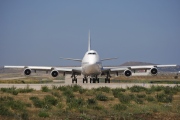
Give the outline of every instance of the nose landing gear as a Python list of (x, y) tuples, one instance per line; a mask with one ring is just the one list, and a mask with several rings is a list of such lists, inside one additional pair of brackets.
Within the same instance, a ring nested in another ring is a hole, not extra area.
[(90, 78), (90, 83), (97, 83), (95, 82), (99, 83), (99, 78), (97, 76), (94, 78)]

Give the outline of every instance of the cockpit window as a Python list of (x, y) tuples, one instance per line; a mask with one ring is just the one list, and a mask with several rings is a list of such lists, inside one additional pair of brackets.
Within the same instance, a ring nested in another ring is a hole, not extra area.
[(95, 55), (97, 53), (88, 53), (89, 55), (92, 54), (90, 55)]

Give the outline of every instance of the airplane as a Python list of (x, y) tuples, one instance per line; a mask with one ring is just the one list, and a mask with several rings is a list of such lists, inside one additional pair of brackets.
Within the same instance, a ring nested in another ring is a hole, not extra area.
[(175, 67), (178, 65), (156, 65), (130, 66), (126, 66), (108, 67), (104, 67), (102, 66), (102, 62), (107, 60), (118, 59), (116, 58), (109, 58), (101, 59), (96, 51), (91, 49), (91, 42), (90, 33), (89, 31), (88, 44), (88, 50), (85, 54), (83, 58), (83, 59), (64, 58), (60, 58), (62, 59), (76, 61), (81, 62), (81, 67), (55, 67), (37, 66), (4, 66), (4, 68), (23, 68), (24, 70), (24, 75), (28, 76), (32, 73), (33, 69), (35, 72), (38, 71), (50, 71), (50, 73), (52, 77), (56, 77), (60, 74), (63, 74), (64, 76), (67, 74), (71, 74), (72, 82), (73, 83), (77, 83), (77, 76), (82, 74), (84, 76), (83, 79), (83, 83), (88, 83), (88, 76), (90, 79), (90, 83), (99, 83), (99, 76), (103, 75), (107, 76), (105, 78), (105, 83), (110, 83), (111, 74), (116, 74), (117, 76), (121, 73), (128, 77), (132, 76), (132, 71), (134, 71), (134, 74), (136, 70), (142, 70), (149, 71), (150, 74), (155, 76), (156, 75), (158, 74), (158, 68), (163, 67)]

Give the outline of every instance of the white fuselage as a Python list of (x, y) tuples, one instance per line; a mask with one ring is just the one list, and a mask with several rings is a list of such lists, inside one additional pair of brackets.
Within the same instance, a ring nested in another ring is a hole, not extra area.
[(82, 66), (81, 64), (82, 68), (82, 74), (85, 76), (91, 76), (93, 77), (101, 74), (102, 66), (102, 64), (100, 60), (99, 56), (97, 52), (93, 50), (90, 50), (86, 52), (82, 60)]

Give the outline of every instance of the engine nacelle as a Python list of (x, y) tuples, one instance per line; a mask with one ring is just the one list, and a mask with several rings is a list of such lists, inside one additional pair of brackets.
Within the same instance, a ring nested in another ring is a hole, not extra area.
[(59, 73), (57, 70), (53, 70), (52, 72), (51, 70), (51, 76), (53, 77), (57, 77)]
[(128, 77), (132, 75), (131, 69), (130, 71), (129, 69), (124, 71), (124, 75)]
[(151, 75), (157, 75), (158, 73), (158, 69), (156, 68), (151, 68), (150, 71)]
[(24, 70), (24, 75), (28, 75), (27, 76), (31, 74), (31, 69), (27, 68)]

